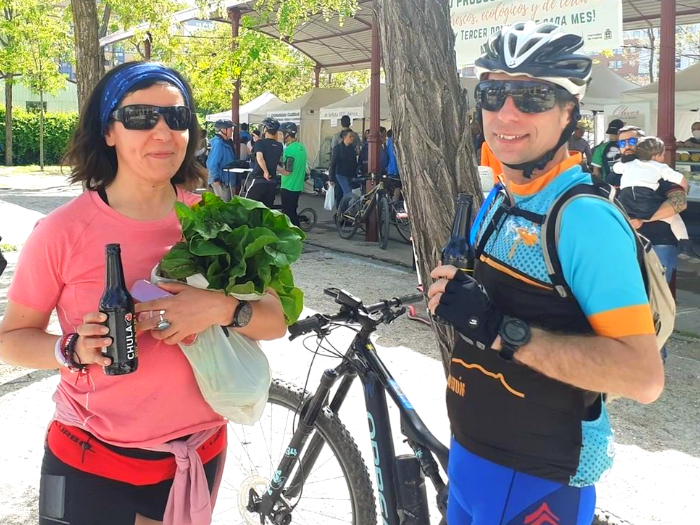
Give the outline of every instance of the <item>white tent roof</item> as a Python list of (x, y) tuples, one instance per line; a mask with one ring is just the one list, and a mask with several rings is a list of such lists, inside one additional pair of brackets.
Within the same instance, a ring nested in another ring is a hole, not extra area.
[[(267, 92), (240, 107), (239, 111), (240, 123), (251, 123), (249, 119), (250, 114), (257, 112), (259, 113), (274, 109), (286, 103), (270, 92)], [(206, 122), (215, 122), (221, 119), (227, 119), (232, 120), (232, 110), (222, 112), (208, 115), (206, 115)]]
[[(700, 63), (698, 63), (676, 73), (675, 78), (675, 104), (676, 110), (694, 110), (700, 108)], [(626, 92), (623, 96), (623, 101), (629, 102), (642, 101), (651, 101), (658, 104), (659, 81), (640, 88)]]
[[(352, 119), (370, 118), (370, 87), (356, 94), (329, 105), (321, 108), (320, 119), (338, 119), (347, 114)], [(385, 84), (380, 84), (380, 119), (384, 120), (390, 118), (390, 111), (388, 98)]]
[(586, 94), (582, 101), (582, 109), (590, 111), (603, 111), (605, 105), (620, 104), (622, 93), (638, 88), (637, 85), (621, 77), (611, 70), (602, 64), (594, 64), (592, 70), (592, 79), (587, 89)]
[(309, 92), (294, 100), (271, 110), (268, 109), (265, 116), (276, 117), (280, 122), (289, 121), (299, 124), (301, 120), (310, 117), (314, 117), (317, 121), (319, 118), (319, 112), (321, 108), (348, 97), (348, 93), (345, 90), (336, 88), (312, 88)]
[[(370, 118), (370, 86), (357, 94), (321, 108), (320, 119), (327, 120), (340, 119), (343, 115), (347, 115), (354, 119)], [(385, 84), (380, 84), (380, 120), (387, 120), (391, 118), (387, 90)], [(468, 91), (469, 97), (473, 97), (474, 89), (479, 81), (473, 77), (460, 77), (459, 81), (462, 88)]]

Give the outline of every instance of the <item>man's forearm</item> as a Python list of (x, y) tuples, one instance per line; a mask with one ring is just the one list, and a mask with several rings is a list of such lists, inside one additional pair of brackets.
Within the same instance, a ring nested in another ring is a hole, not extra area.
[(553, 379), (590, 391), (611, 393), (634, 399), (643, 403), (655, 401), (663, 388), (663, 369), (659, 352), (649, 348), (649, 336), (630, 336), (622, 340), (596, 336), (559, 335), (533, 328), (531, 342), (519, 350), (515, 355), (516, 360)]
[(678, 191), (674, 191), (668, 194), (667, 199), (647, 222), (659, 221), (673, 216), (682, 212), (687, 208), (687, 198), (684, 190), (679, 190)]

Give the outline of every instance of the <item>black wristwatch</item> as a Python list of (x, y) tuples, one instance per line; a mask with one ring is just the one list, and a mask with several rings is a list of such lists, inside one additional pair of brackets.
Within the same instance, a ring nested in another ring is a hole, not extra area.
[(251, 320), (253, 311), (251, 304), (247, 301), (241, 300), (236, 308), (234, 312), (233, 319), (232, 323), (227, 327), (238, 328), (242, 328), (248, 325)]
[(531, 333), (529, 325), (520, 319), (512, 317), (505, 316), (499, 328), (499, 334), (501, 338), (501, 349), (498, 355), (505, 360), (511, 361), (514, 355), (519, 349), (530, 341), (531, 337)]

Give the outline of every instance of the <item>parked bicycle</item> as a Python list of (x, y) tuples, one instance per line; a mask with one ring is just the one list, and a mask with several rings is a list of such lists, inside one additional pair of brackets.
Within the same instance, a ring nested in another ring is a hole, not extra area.
[[(351, 239), (364, 224), (372, 211), (377, 207), (376, 220), (379, 247), (386, 250), (389, 238), (389, 229), (391, 221), (390, 201), (385, 190), (386, 175), (378, 176), (373, 174), (368, 178), (379, 181), (370, 191), (358, 197), (352, 192), (343, 196), (338, 205), (338, 210), (336, 216), (336, 226), (341, 239)], [(352, 180), (353, 183), (365, 183), (367, 178), (359, 177)]]
[[(444, 519), (446, 512), (447, 486), (443, 480), (435, 456), (446, 471), (449, 450), (429, 432), (412, 405), (378, 355), (370, 337), (380, 324), (389, 324), (405, 312), (405, 306), (424, 300), (420, 293), (367, 305), (346, 291), (328, 287), (323, 293), (334, 298), (340, 309), (335, 315), (316, 314), (290, 326), (291, 339), (307, 334), (317, 334), (318, 347), (343, 360), (338, 366), (325, 371), (316, 392), (312, 394), (283, 381), (275, 380), (271, 388), (269, 401), (262, 419), (253, 428), (229, 424), (229, 461), (237, 478), (224, 477), (215, 515), (225, 514), (226, 523), (289, 525), (293, 522), (309, 524), (348, 523), (356, 525), (377, 524), (377, 501), (383, 525), (426, 525), (431, 522), (424, 478), (429, 477), (437, 492), (437, 505)], [(362, 382), (377, 486), (377, 499), (374, 494), (367, 467), (353, 438), (337, 416), (354, 380), (359, 377)], [(397, 405), (401, 419), (401, 432), (414, 453), (396, 456), (386, 397), (387, 392)], [(345, 354), (322, 345), (329, 333), (338, 326), (357, 327), (355, 336)]]

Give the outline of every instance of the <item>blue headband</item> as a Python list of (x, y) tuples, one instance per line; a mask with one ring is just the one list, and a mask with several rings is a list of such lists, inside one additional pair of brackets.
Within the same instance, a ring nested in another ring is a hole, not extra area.
[(124, 68), (114, 75), (106, 84), (100, 104), (100, 115), (101, 129), (103, 134), (109, 122), (111, 114), (125, 95), (136, 85), (147, 79), (162, 80), (175, 86), (182, 93), (186, 106), (191, 108), (190, 101), (187, 90), (182, 81), (167, 68), (156, 63), (140, 62)]

